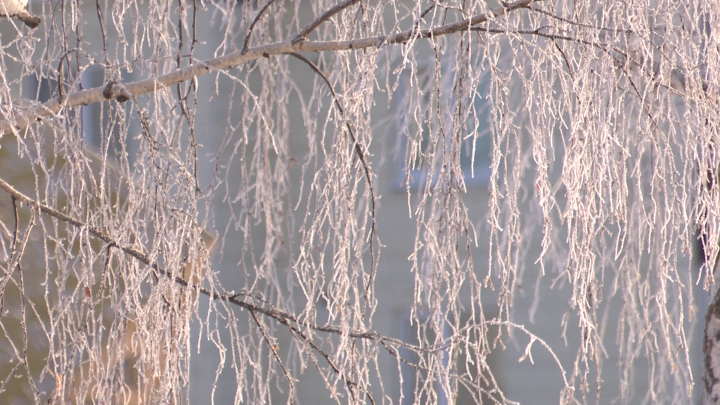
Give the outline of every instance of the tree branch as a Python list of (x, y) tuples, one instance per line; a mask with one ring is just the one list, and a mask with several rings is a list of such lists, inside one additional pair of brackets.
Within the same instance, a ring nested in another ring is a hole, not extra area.
[[(318, 52), (350, 50), (404, 43), (414, 37), (427, 38), (445, 35), (467, 30), (474, 25), (482, 23), (516, 10), (526, 8), (537, 0), (518, 0), (492, 11), (457, 22), (419, 31), (414, 29), (387, 36), (379, 36), (343, 41), (331, 41), (327, 42), (317, 41), (310, 42), (306, 41), (294, 42), (290, 40), (251, 48), (244, 52), (240, 51), (194, 64), (170, 73), (156, 77), (126, 84), (125, 89), (129, 94), (135, 97), (160, 90), (195, 78), (214, 71), (231, 68), (236, 65), (261, 58), (301, 51)], [(103, 93), (106, 85), (73, 93), (60, 100), (54, 99), (28, 109), (24, 113), (11, 114), (11, 118), (0, 121), (0, 134), (16, 132), (24, 129), (34, 122), (56, 115), (62, 110), (104, 101)]]
[(104, 232), (81, 221), (65, 214), (53, 208), (43, 204), (18, 191), (3, 179), (0, 177), (0, 189), (4, 190), (18, 201), (32, 206), (40, 211), (81, 229), (85, 229), (91, 235), (114, 247), (118, 248), (128, 255), (149, 266), (160, 274), (171, 279), (177, 284), (183, 287), (190, 288), (197, 292), (208, 297), (213, 300), (224, 301), (237, 306), (272, 318), (282, 323), (291, 322), (299, 326), (308, 328), (317, 331), (347, 336), (353, 338), (389, 342), (413, 350), (426, 352), (436, 349), (419, 347), (405, 343), (397, 339), (385, 336), (372, 331), (349, 330), (333, 326), (322, 326), (299, 320), (297, 317), (274, 307), (266, 301), (256, 298), (251, 295), (245, 295), (263, 302), (264, 306), (258, 305), (238, 299), (241, 294), (225, 293), (219, 293), (192, 283), (178, 276), (174, 276), (172, 272), (157, 265), (143, 252), (120, 244)]
[(371, 212), (371, 221), (372, 221), (370, 233), (371, 272), (365, 287), (363, 308), (365, 308), (368, 300), (368, 292), (375, 277), (375, 257), (374, 246), (372, 238), (376, 233), (376, 201), (370, 168), (368, 164), (362, 147), (359, 143), (340, 103), (340, 101), (332, 85), (326, 75), (320, 70), (318, 66), (301, 54), (293, 52), (288, 54), (302, 61), (306, 64), (317, 74), (323, 79), (330, 91), (334, 99), (336, 105), (345, 123), (347, 129), (357, 155), (362, 163), (370, 194)]
[(360, 0), (347, 0), (344, 2), (336, 5), (328, 10), (309, 24), (295, 36), (292, 40), (293, 44), (303, 41), (307, 40), (307, 35), (314, 31), (318, 26), (346, 8), (358, 2)]
[(251, 37), (255, 26), (260, 19), (264, 13), (275, 0), (269, 0), (266, 4), (258, 13), (248, 28), (248, 32), (245, 38), (244, 46), (241, 51), (243, 54), (247, 52)]
[[(183, 287), (190, 288), (214, 300), (224, 301), (248, 310), (262, 332), (263, 336), (283, 370), (290, 384), (291, 392), (295, 392), (292, 378), (278, 356), (277, 349), (268, 337), (260, 320), (256, 317), (256, 313), (260, 313), (269, 317), (286, 326), (291, 332), (300, 336), (304, 342), (324, 357), (334, 372), (338, 374), (350, 389), (357, 387), (365, 393), (371, 403), (376, 403), (368, 389), (348, 378), (334, 363), (329, 355), (316, 345), (310, 336), (306, 336), (298, 327), (306, 327), (317, 331), (343, 335), (353, 338), (370, 340), (376, 342), (384, 347), (390, 355), (413, 367), (418, 367), (399, 356), (396, 348), (387, 345), (391, 344), (409, 349), (418, 353), (445, 350), (456, 337), (451, 337), (441, 345), (433, 347), (425, 347), (415, 346), (377, 333), (343, 329), (331, 326), (321, 326), (302, 321), (292, 315), (275, 308), (266, 301), (248, 294), (247, 296), (257, 300), (271, 308), (267, 308), (237, 299), (240, 294), (232, 294), (218, 293), (189, 282), (160, 267), (145, 254), (135, 249), (121, 245), (105, 233), (40, 202), (16, 190), (8, 183), (0, 177), (0, 188), (9, 193), (13, 199), (30, 205), (42, 212), (82, 229), (86, 229), (90, 234), (107, 243), (109, 247), (115, 247), (149, 266), (162, 275), (171, 279)], [(533, 338), (526, 348), (527, 355), (533, 342), (537, 341), (552, 355), (559, 367), (566, 387), (569, 386), (564, 371), (557, 357), (550, 347), (541, 339), (526, 330), (523, 326), (512, 323), (500, 321), (488, 321), (483, 323), (487, 325), (505, 326), (519, 329)], [(470, 380), (466, 383), (474, 384)]]
[[(283, 324), (293, 333), (300, 336), (305, 343), (318, 353), (325, 358), (326, 361), (335, 373), (341, 378), (342, 378), (348, 388), (352, 391), (352, 387), (359, 387), (364, 392), (365, 392), (371, 404), (375, 405), (375, 402), (370, 392), (365, 387), (348, 378), (342, 370), (335, 364), (330, 355), (323, 350), (309, 337), (296, 327), (292, 325), (286, 320), (278, 321)], [(382, 343), (384, 347), (386, 343)]]
[(346, 376), (344, 372), (335, 365), (330, 356), (321, 349), (312, 339), (301, 331), (299, 327), (306, 327), (316, 331), (348, 336), (350, 338), (371, 340), (379, 343), (388, 348), (387, 344), (391, 344), (417, 352), (432, 352), (445, 349), (436, 347), (427, 348), (411, 345), (396, 339), (375, 333), (356, 330), (347, 330), (339, 327), (315, 325), (305, 321), (301, 321), (295, 316), (282, 311), (274, 307), (266, 301), (248, 294), (244, 296), (253, 298), (263, 303), (268, 308), (237, 299), (242, 294), (232, 294), (218, 293), (189, 282), (179, 277), (175, 276), (168, 270), (162, 268), (155, 263), (145, 254), (135, 249), (120, 244), (105, 233), (40, 202), (18, 191), (0, 177), (0, 188), (10, 194), (13, 199), (32, 206), (36, 209), (62, 221), (82, 229), (86, 229), (88, 233), (108, 244), (108, 257), (110, 247), (115, 247), (150, 267), (163, 276), (171, 279), (177, 284), (183, 287), (192, 289), (214, 300), (224, 301), (248, 310), (260, 329), (273, 354), (283, 370), (290, 384), (291, 396), (294, 391), (294, 386), (292, 378), (279, 357), (276, 348), (270, 340), (255, 313), (260, 313), (271, 318), (284, 325), (293, 333), (298, 335), (314, 350), (323, 356), (335, 373), (339, 375), (351, 391), (355, 386), (364, 392), (371, 404), (376, 404), (369, 390)]
[(270, 338), (267, 334), (265, 328), (261, 322), (257, 317), (254, 311), (249, 311), (256, 324), (261, 332), (263, 337), (274, 357), (280, 366), (282, 370), (288, 381), (290, 389), (289, 396), (289, 403), (294, 404), (295, 402), (295, 391), (294, 382), (292, 377), (283, 363), (278, 353), (278, 349), (277, 345), (272, 342)]

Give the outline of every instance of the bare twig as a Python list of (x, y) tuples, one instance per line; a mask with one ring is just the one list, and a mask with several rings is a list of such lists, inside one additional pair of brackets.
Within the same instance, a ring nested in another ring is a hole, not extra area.
[[(504, 396), (501, 390), (497, 388), (496, 382), (492, 391), (483, 388), (480, 384), (473, 381), (467, 377), (450, 372), (447, 376), (450, 379), (456, 380), (461, 383), (474, 388), (479, 391), (488, 395), (494, 403), (506, 404), (511, 403)], [(384, 342), (381, 342), (381, 344), (391, 356), (396, 358), (401, 363), (417, 371), (425, 373), (432, 373), (433, 371), (431, 368), (422, 366), (418, 364), (411, 362), (399, 355), (398, 351)], [(498, 401), (492, 398), (493, 393), (499, 394), (501, 398), (504, 402)]]
[[(435, 8), (436, 4), (432, 4), (423, 11), (420, 16), (420, 19), (422, 19), (431, 11)], [(418, 22), (419, 24), (419, 21)]]
[(265, 330), (265, 328), (261, 322), (257, 317), (254, 311), (249, 311), (252, 317), (262, 334), (264, 339), (268, 345), (269, 349), (280, 366), (288, 381), (290, 387), (289, 398), (289, 403), (295, 403), (295, 389), (293, 379), (280, 358), (278, 352), (278, 348), (276, 344), (271, 341)]
[(34, 213), (26, 233), (19, 239), (19, 220), (16, 205), (17, 198), (11, 195), (15, 218), (15, 225), (12, 242), (11, 255), (4, 277), (0, 281), (0, 313), (2, 313), (4, 305), (4, 295), (5, 289), (15, 269), (19, 264), (21, 260), (29, 238), (31, 228), (34, 224), (35, 220)]
[(269, 0), (266, 4), (258, 13), (255, 18), (252, 22), (248, 29), (248, 32), (245, 39), (243, 49), (242, 47), (241, 53), (243, 54), (247, 52), (253, 30), (255, 26), (260, 19), (264, 13), (275, 0)]
[(307, 36), (317, 28), (318, 26), (346, 8), (356, 3), (361, 0), (345, 0), (347, 1), (338, 4), (328, 10), (309, 24), (298, 33), (292, 40), (293, 44), (303, 41), (307, 40)]
[(323, 350), (310, 338), (304, 334), (301, 330), (285, 321), (279, 321), (282, 323), (293, 333), (301, 337), (301, 340), (310, 346), (314, 350), (322, 356), (323, 356), (334, 372), (340, 376), (348, 387), (351, 389), (356, 386), (365, 392), (371, 404), (376, 404), (370, 392), (365, 388), (347, 377), (334, 363), (330, 355)]
[(636, 34), (636, 32), (632, 30), (628, 29), (624, 29), (608, 28), (602, 27), (595, 25), (583, 24), (563, 18), (552, 13), (535, 7), (529, 7), (528, 9), (535, 12), (545, 15), (551, 18), (576, 27), (592, 29), (600, 31), (617, 33), (632, 34)]
[[(35, 210), (31, 210), (31, 218), (20, 246), (18, 248), (17, 239), (17, 234), (19, 226), (19, 218), (16, 197), (11, 196), (14, 214), (15, 224), (15, 231), (13, 237), (13, 245), (12, 249), (13, 257), (12, 263), (16, 263), (19, 275), (18, 274), (19, 281), (18, 285), (20, 292), (20, 305), (21, 315), (20, 319), (23, 338), (23, 363), (27, 373), (31, 375), (30, 366), (28, 360), (28, 334), (26, 308), (26, 298), (23, 269), (20, 262), (24, 253), (30, 233), (35, 223), (36, 215)], [(40, 392), (33, 379), (28, 379), (35, 398), (39, 398)]]

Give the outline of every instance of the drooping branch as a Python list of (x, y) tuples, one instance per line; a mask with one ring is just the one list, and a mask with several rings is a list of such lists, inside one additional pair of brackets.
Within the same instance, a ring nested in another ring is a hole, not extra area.
[(354, 144), (354, 148), (358, 157), (362, 163), (370, 194), (371, 212), (371, 238), (370, 243), (371, 261), (371, 273), (365, 288), (364, 301), (368, 302), (368, 292), (375, 277), (375, 266), (376, 268), (374, 243), (372, 239), (376, 234), (376, 200), (370, 167), (367, 161), (363, 147), (358, 142), (350, 123), (345, 115), (345, 112), (333, 87), (326, 75), (320, 70), (318, 66), (301, 54), (297, 53), (290, 53), (290, 55), (300, 60), (310, 67), (317, 75), (319, 75), (326, 84), (334, 99), (336, 106), (344, 119), (346, 128), (351, 139)]
[[(641, 60), (637, 60), (627, 52), (615, 46), (601, 42), (588, 40), (572, 36), (542, 31), (548, 27), (542, 27), (532, 30), (514, 30), (482, 26), (475, 26), (470, 29), (471, 31), (488, 33), (493, 34), (504, 34), (527, 35), (539, 37), (555, 41), (563, 41), (575, 43), (595, 48), (605, 53), (612, 58), (620, 71), (631, 80), (631, 76), (624, 66), (630, 66), (634, 69), (638, 69), (642, 71), (648, 79), (669, 90), (681, 93), (685, 93), (685, 84), (688, 79), (679, 67), (672, 67), (669, 83), (663, 83), (659, 82), (659, 76), (658, 72), (660, 68), (659, 63), (655, 62), (651, 68), (647, 67)], [(707, 92), (710, 87), (709, 83), (703, 83), (702, 86), (703, 91)], [(570, 67), (566, 57), (563, 55), (567, 66)], [(595, 29), (602, 30), (604, 28), (597, 27), (591, 27)], [(643, 96), (639, 94), (635, 94), (642, 100)], [(654, 45), (652, 46), (659, 51), (661, 49)], [(635, 93), (640, 93), (636, 89)]]
[(306, 40), (308, 35), (312, 32), (324, 22), (328, 20), (333, 16), (350, 6), (358, 2), (360, 0), (345, 0), (347, 1), (338, 4), (334, 6), (328, 10), (309, 24), (293, 38), (293, 43), (295, 43)]
[(72, 93), (61, 99), (53, 99), (28, 109), (0, 122), (0, 134), (20, 131), (37, 121), (58, 114), (63, 108), (68, 109), (100, 102), (107, 99), (103, 95), (124, 96), (130, 95), (135, 97), (157, 91), (184, 82), (211, 72), (229, 68), (256, 59), (302, 51), (313, 52), (342, 51), (405, 43), (414, 37), (423, 38), (437, 37), (467, 30), (472, 26), (488, 21), (513, 11), (526, 8), (537, 0), (517, 0), (497, 9), (457, 22), (423, 30), (414, 29), (387, 36), (378, 36), (342, 41), (295, 41), (295, 39), (255, 47), (204, 61), (199, 61), (195, 64), (157, 77), (125, 84), (113, 84), (109, 89), (104, 86)]
[[(126, 254), (149, 266), (159, 274), (170, 279), (177, 284), (185, 288), (189, 288), (213, 300), (224, 301), (247, 310), (263, 314), (280, 322), (291, 322), (299, 326), (309, 328), (317, 331), (347, 336), (353, 338), (387, 342), (414, 350), (426, 351), (429, 349), (406, 344), (399, 340), (381, 335), (373, 331), (349, 330), (333, 326), (322, 326), (299, 320), (296, 316), (276, 308), (266, 301), (258, 299), (252, 295), (218, 292), (199, 286), (173, 274), (170, 270), (165, 269), (156, 264), (144, 253), (138, 250), (121, 244), (104, 232), (77, 219), (69, 216), (56, 209), (41, 203), (18, 191), (3, 179), (0, 177), (0, 189), (4, 190), (18, 201), (29, 205), (44, 213), (78, 228), (86, 230), (89, 234), (122, 251)], [(239, 299), (241, 295), (260, 301), (264, 305), (258, 305)]]
[(295, 397), (295, 388), (293, 379), (289, 372), (282, 361), (278, 353), (279, 348), (272, 342), (270, 337), (267, 333), (265, 327), (256, 315), (254, 311), (250, 311), (251, 315), (262, 335), (269, 348), (270, 351), (277, 362), (280, 366), (286, 378), (287, 378), (290, 389), (289, 396), (289, 403), (295, 403), (294, 399)]
[[(308, 336), (301, 331), (299, 327), (307, 327), (317, 331), (331, 333), (339, 335), (343, 334), (355, 339), (367, 339), (381, 343), (386, 348), (388, 343), (420, 352), (436, 350), (413, 346), (375, 332), (349, 331), (336, 327), (316, 325), (301, 321), (297, 317), (279, 310), (266, 301), (249, 294), (244, 295), (260, 302), (264, 305), (257, 305), (237, 298), (244, 294), (224, 293), (219, 293), (199, 286), (180, 277), (174, 276), (172, 272), (157, 265), (144, 252), (122, 245), (100, 230), (65, 214), (56, 209), (41, 203), (18, 191), (0, 177), (0, 188), (7, 192), (11, 196), (15, 210), (16, 222), (16, 229), (13, 241), (13, 252), (18, 251), (11, 262), (11, 267), (18, 266), (30, 232), (28, 228), (22, 243), (22, 247), (16, 249), (17, 239), (17, 214), (16, 201), (27, 204), (42, 212), (76, 227), (87, 230), (89, 234), (103, 241), (110, 247), (118, 248), (128, 255), (149, 266), (160, 275), (171, 279), (177, 284), (185, 288), (189, 288), (214, 300), (224, 301), (247, 310), (256, 323), (274, 357), (279, 364), (288, 380), (290, 388), (290, 398), (294, 398), (293, 394), (295, 390), (293, 379), (277, 353), (278, 349), (272, 342), (261, 321), (257, 318), (256, 314), (260, 313), (284, 325), (295, 335), (299, 335), (306, 344), (325, 358), (335, 373), (339, 375), (349, 388), (358, 387), (368, 398), (371, 404), (376, 404), (369, 390), (351, 379), (341, 370), (336, 366), (331, 357), (323, 350)], [(30, 227), (35, 223), (35, 210), (33, 214)], [(27, 364), (27, 355), (25, 354), (23, 363)], [(27, 345), (27, 337), (24, 344)]]
[[(301, 327), (305, 327), (316, 331), (348, 336), (357, 339), (364, 339), (374, 341), (383, 346), (391, 353), (388, 344), (398, 347), (402, 347), (417, 352), (433, 352), (446, 349), (442, 347), (424, 348), (408, 344), (399, 340), (370, 331), (347, 330), (340, 327), (315, 325), (308, 322), (299, 320), (296, 316), (289, 314), (274, 307), (266, 301), (249, 294), (220, 293), (202, 287), (172, 274), (172, 272), (157, 265), (144, 252), (122, 245), (100, 230), (65, 214), (56, 209), (41, 203), (18, 191), (0, 177), (0, 188), (7, 192), (13, 199), (29, 205), (40, 211), (81, 229), (85, 229), (91, 235), (101, 240), (110, 246), (120, 249), (125, 253), (150, 267), (160, 275), (168, 278), (184, 288), (189, 288), (206, 296), (213, 300), (224, 301), (244, 309), (248, 310), (260, 329), (274, 356), (279, 363), (289, 382), (292, 392), (294, 392), (294, 384), (291, 376), (277, 354), (277, 349), (270, 340), (256, 314), (260, 313), (284, 325), (295, 335), (300, 336), (307, 345), (321, 355), (329, 364), (335, 373), (339, 375), (349, 388), (358, 387), (367, 397), (371, 404), (375, 402), (369, 390), (351, 379), (333, 362), (332, 358), (315, 343), (311, 337), (302, 332)], [(237, 298), (243, 296), (259, 301), (263, 305), (258, 305)], [(397, 358), (397, 350), (393, 350)]]
[(258, 13), (250, 25), (247, 33), (245, 38), (244, 45), (241, 51), (241, 53), (247, 52), (252, 34), (255, 26), (261, 18), (265, 12), (272, 4), (276, 0), (269, 0), (266, 4)]
[[(0, 188), (8, 193), (13, 199), (29, 205), (42, 212), (76, 227), (87, 230), (89, 234), (118, 249), (141, 262), (149, 266), (159, 274), (170, 279), (184, 288), (189, 288), (213, 300), (224, 301), (247, 310), (257, 323), (266, 341), (270, 347), (294, 390), (292, 378), (278, 357), (276, 350), (256, 316), (258, 312), (286, 326), (293, 334), (301, 337), (303, 341), (325, 358), (335, 373), (339, 375), (348, 386), (356, 386), (363, 391), (371, 403), (375, 403), (369, 390), (350, 379), (336, 366), (329, 355), (314, 343), (311, 337), (302, 332), (301, 327), (337, 335), (343, 335), (356, 339), (363, 339), (373, 341), (382, 346), (391, 355), (403, 363), (419, 369), (418, 365), (409, 362), (398, 355), (397, 346), (419, 353), (426, 353), (444, 351), (459, 338), (455, 336), (448, 337), (441, 345), (436, 344), (428, 347), (417, 346), (371, 331), (350, 330), (333, 326), (322, 326), (303, 321), (292, 315), (276, 308), (266, 301), (251, 294), (220, 293), (202, 287), (172, 274), (172, 272), (157, 265), (143, 252), (120, 244), (108, 235), (100, 230), (29, 197), (18, 191), (0, 177)], [(482, 323), (488, 326), (503, 326), (519, 330), (531, 338), (527, 346), (523, 357), (528, 356), (533, 342), (538, 342), (549, 352), (558, 365), (566, 387), (570, 387), (565, 372), (556, 355), (546, 342), (520, 325), (503, 321), (491, 320)], [(244, 295), (263, 304), (258, 305), (237, 298)], [(451, 377), (462, 379), (459, 375), (451, 375)]]
[[(18, 273), (18, 287), (20, 291), (20, 306), (21, 314), (20, 318), (22, 334), (23, 334), (22, 363), (28, 374), (31, 374), (28, 356), (28, 337), (26, 292), (24, 278), (24, 272), (20, 262), (30, 237), (30, 233), (36, 221), (36, 216), (33, 210), (30, 221), (21, 242), (18, 241), (19, 219), (18, 210), (15, 197), (11, 197), (15, 223), (15, 230), (13, 234), (13, 242), (12, 246), (13, 258), (8, 275), (17, 267)], [(40, 391), (34, 381), (30, 380), (30, 386), (36, 399), (39, 398)], [(4, 286), (3, 285), (2, 294), (4, 298)]]

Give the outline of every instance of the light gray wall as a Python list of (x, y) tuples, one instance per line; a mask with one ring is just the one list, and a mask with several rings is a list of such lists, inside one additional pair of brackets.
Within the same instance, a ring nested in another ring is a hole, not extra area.
[[(415, 220), (409, 216), (407, 193), (397, 184), (399, 165), (390, 155), (397, 139), (391, 125), (376, 130), (371, 163), (384, 162), (382, 166), (373, 166), (377, 176), (376, 191), (380, 196), (376, 231), (386, 247), (382, 250), (376, 284), (379, 311), (374, 316), (373, 326), (380, 333), (396, 337), (407, 335), (406, 327), (414, 292), (411, 265), (408, 258), (412, 252), (415, 234)], [(535, 282), (540, 272), (539, 264), (527, 264), (523, 285), (516, 292), (512, 316), (516, 323), (526, 325), (528, 329), (551, 345), (563, 367), (570, 371), (576, 358), (575, 348), (581, 338), (574, 332), (577, 319), (569, 313), (568, 346), (563, 343), (561, 323), (568, 310), (569, 288), (560, 286), (550, 287), (556, 274), (547, 274), (539, 280), (540, 306), (532, 323), (528, 313), (533, 305)], [(519, 362), (529, 338), (521, 333), (514, 333), (512, 338), (504, 338), (505, 350), (499, 349), (491, 362), (509, 399), (525, 404), (556, 404), (563, 384), (561, 373), (554, 359), (537, 342), (532, 349), (532, 366), (529, 359)], [(208, 157), (216, 152), (225, 133), (228, 95), (222, 91), (228, 81), (221, 78), (220, 93), (210, 99), (215, 90), (213, 76), (199, 78), (196, 130), (200, 147), (200, 179), (203, 186), (209, 185), (215, 165)], [(198, 342), (193, 341), (194, 353), (190, 375), (192, 386), (190, 403), (207, 403), (220, 357), (216, 349), (203, 332), (199, 353), (195, 352)], [(481, 183), (469, 186), (465, 201), (482, 240), (473, 252), (477, 276), (483, 279), (487, 272), (488, 245), (481, 236), (487, 234), (485, 223), (489, 192)], [(609, 403), (617, 396), (618, 366), (615, 338), (618, 312), (609, 312), (606, 318), (605, 347), (608, 357), (603, 360), (603, 394), (598, 403)], [(242, 277), (236, 264), (241, 258), (234, 245), (241, 246), (243, 241), (237, 233), (232, 233), (225, 243), (224, 257), (215, 259), (214, 269), (227, 289), (233, 289), (235, 284), (242, 286)], [(309, 367), (296, 384), (301, 404), (333, 403), (315, 369)], [(211, 26), (212, 11), (210, 6), (200, 16), (198, 33), (205, 44), (197, 46), (197, 59), (209, 59), (220, 39), (214, 27), (221, 23), (217, 16)], [(385, 392), (396, 403), (402, 388), (396, 378), (397, 363), (389, 356), (380, 354), (380, 368), (387, 380), (383, 382)], [(234, 372), (227, 365), (220, 375), (214, 397), (216, 404), (231, 404), (235, 396)], [(291, 151), (301, 158), (306, 150), (304, 125), (293, 126)], [(293, 61), (295, 79), (304, 90), (309, 91), (313, 73), (300, 64)], [(379, 121), (388, 115), (393, 107), (387, 105), (385, 94), (379, 94), (373, 116)], [(636, 398), (641, 399), (647, 379), (647, 370), (641, 367), (635, 370), (635, 380), (640, 390)], [(526, 263), (532, 263), (540, 252), (539, 235), (533, 235)], [(483, 303), (492, 317), (497, 293), (489, 290), (483, 293)], [(227, 205), (218, 202), (215, 206), (216, 223), (224, 224), (228, 217)], [(693, 355), (701, 355), (700, 333), (696, 333), (691, 348)], [(595, 375), (588, 375), (590, 404), (595, 400)], [(613, 297), (607, 282), (604, 299), (616, 301), (614, 308), (619, 308), (618, 297)], [(2, 40), (15, 34), (0, 24)], [(290, 106), (291, 114), (298, 114), (297, 101), (294, 97)], [(200, 313), (205, 315), (208, 303), (202, 297)], [(278, 268), (290, 268), (286, 258), (281, 258)], [(84, 35), (91, 36), (96, 28), (88, 25)], [(220, 338), (229, 346), (229, 335), (221, 334)], [(704, 293), (698, 293), (698, 305), (703, 302)], [(700, 368), (696, 368), (696, 381), (699, 386)], [(283, 389), (287, 390), (283, 377), (279, 376)], [(292, 172), (293, 179), (298, 180), (298, 173)], [(287, 343), (287, 334), (279, 346)], [(95, 7), (86, 1), (86, 7)], [(292, 119), (300, 120), (299, 114)]]

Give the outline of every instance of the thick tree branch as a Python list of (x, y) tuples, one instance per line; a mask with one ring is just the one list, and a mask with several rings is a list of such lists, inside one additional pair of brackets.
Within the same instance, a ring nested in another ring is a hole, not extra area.
[[(255, 59), (301, 51), (318, 52), (350, 50), (404, 43), (414, 37), (427, 38), (445, 35), (467, 30), (472, 26), (482, 23), (516, 10), (526, 8), (537, 0), (517, 0), (490, 12), (457, 22), (419, 31), (414, 29), (387, 36), (377, 36), (345, 41), (313, 42), (304, 41), (294, 42), (294, 39), (276, 43), (254, 47), (244, 51), (240, 51), (194, 64), (176, 71), (153, 78), (130, 83), (124, 86), (127, 93), (110, 91), (112, 95), (128, 94), (135, 97), (160, 90), (184, 82), (211, 72), (229, 68)], [(105, 85), (91, 89), (68, 94), (62, 101), (54, 99), (28, 109), (0, 122), (0, 134), (21, 131), (34, 122), (56, 115), (63, 109), (87, 105), (105, 100), (103, 93), (108, 94)]]
[(266, 301), (254, 297), (250, 294), (245, 296), (261, 301), (264, 305), (257, 305), (237, 298), (243, 294), (219, 293), (192, 283), (178, 276), (174, 276), (172, 272), (157, 265), (144, 253), (136, 249), (122, 245), (100, 230), (65, 214), (56, 209), (43, 204), (18, 191), (3, 179), (0, 177), (0, 189), (4, 190), (18, 201), (34, 207), (40, 211), (81, 229), (85, 229), (91, 235), (114, 247), (118, 248), (128, 255), (151, 267), (160, 274), (173, 280), (176, 284), (193, 290), (214, 300), (224, 301), (256, 313), (261, 313), (282, 323), (291, 322), (298, 326), (312, 329), (316, 331), (348, 336), (353, 338), (387, 342), (413, 350), (425, 352), (435, 350), (434, 348), (423, 348), (407, 344), (399, 340), (378, 334), (372, 331), (349, 330), (333, 326), (322, 326), (299, 320), (297, 317), (274, 307)]

